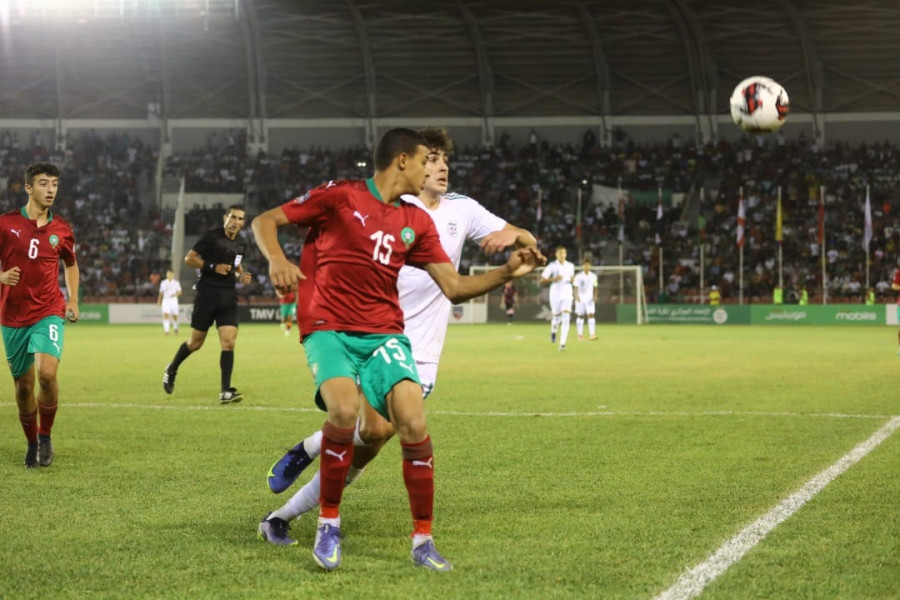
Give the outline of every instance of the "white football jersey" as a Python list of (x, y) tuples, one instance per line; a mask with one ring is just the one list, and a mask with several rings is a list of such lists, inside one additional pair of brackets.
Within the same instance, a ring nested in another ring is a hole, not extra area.
[[(426, 271), (406, 265), (401, 268), (398, 281), (399, 302), (404, 313), (405, 331), (411, 342), (414, 357), (417, 362), (438, 363), (441, 354), (452, 307), (451, 303)], [(479, 241), (487, 235), (505, 228), (506, 221), (490, 212), (472, 198), (455, 192), (443, 195), (435, 211), (428, 209), (417, 197), (406, 195), (402, 199), (421, 208), (430, 215), (439, 234), (442, 246), (455, 267), (459, 267), (465, 240)]]
[(575, 276), (574, 285), (577, 292), (577, 297), (582, 301), (593, 300), (594, 291), (597, 287), (597, 275), (590, 271), (586, 273), (582, 271)]
[(182, 291), (182, 289), (179, 281), (175, 279), (171, 280), (163, 279), (160, 284), (159, 290), (163, 299), (167, 299), (176, 298), (178, 293)]
[(561, 263), (557, 260), (554, 260), (545, 267), (541, 275), (541, 279), (550, 279), (558, 276), (562, 276), (561, 280), (550, 283), (550, 295), (551, 299), (558, 298), (572, 297), (572, 284), (575, 273), (575, 268), (573, 263), (566, 261)]

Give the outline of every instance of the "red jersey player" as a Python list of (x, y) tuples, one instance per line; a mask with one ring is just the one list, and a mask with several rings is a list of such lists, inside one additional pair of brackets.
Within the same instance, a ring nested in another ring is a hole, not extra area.
[(353, 454), (353, 432), (358, 417), (365, 417), (359, 403), (368, 401), (379, 414), (392, 422), (400, 439), (404, 478), (414, 521), (412, 558), (415, 564), (438, 571), (449, 571), (452, 565), (436, 551), (431, 534), (433, 514), (434, 484), (432, 443), (427, 431), (422, 392), (409, 340), (403, 333), (403, 314), (398, 302), (397, 279), (401, 265), (410, 264), (426, 270), (448, 298), (457, 303), (480, 295), (530, 271), (545, 258), (534, 247), (514, 251), (504, 266), (477, 276), (461, 277), (442, 248), (432, 220), (422, 209), (399, 200), (404, 193), (419, 194), (423, 187), (429, 149), (420, 134), (408, 129), (392, 129), (385, 133), (375, 149), (375, 177), (364, 181), (330, 182), (255, 218), (252, 225), (258, 246), (269, 261), (270, 280), (280, 289), (294, 289), (305, 274), (287, 260), (277, 238), (277, 227), (290, 224), (309, 226), (315, 230), (316, 271), (308, 306), (308, 325), (300, 315), (305, 349), (309, 365), (328, 416), (322, 430), (320, 513), (313, 555), (320, 567), (332, 571), (341, 563), (340, 501)]
[(292, 325), (297, 312), (296, 293), (292, 290), (283, 291), (275, 290), (279, 300), (280, 310), (281, 328), (284, 332), (285, 336), (289, 336)]
[[(74, 236), (70, 224), (49, 210), (57, 195), (60, 170), (51, 163), (38, 162), (28, 166), (25, 171), (25, 190), (29, 196), (26, 206), (0, 215), (0, 312), (0, 322), (7, 360), (13, 376), (20, 421), (28, 443), (24, 464), (26, 468), (49, 467), (54, 457), (50, 436), (58, 404), (57, 371), (63, 348), (65, 318), (73, 322), (79, 318), (78, 297), (79, 272), (74, 249)], [(65, 263), (64, 273), (69, 299), (65, 300), (58, 283), (59, 260)], [(35, 397), (35, 381), (40, 387)]]

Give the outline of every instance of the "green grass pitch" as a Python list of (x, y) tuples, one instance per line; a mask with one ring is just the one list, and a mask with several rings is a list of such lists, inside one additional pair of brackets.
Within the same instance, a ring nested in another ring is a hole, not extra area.
[[(55, 464), (29, 473), (21, 467), (25, 448), (8, 375), (0, 422), (0, 598), (199, 598), (203, 599), (346, 598), (654, 598), (733, 536), (898, 416), (896, 331), (886, 327), (599, 326), (599, 342), (578, 342), (573, 327), (565, 353), (549, 342), (549, 326), (524, 324), (450, 327), (436, 390), (426, 403), (436, 451), (436, 543), (456, 568), (446, 575), (417, 570), (408, 562), (410, 519), (395, 440), (344, 495), (344, 561), (337, 573), (320, 572), (311, 556), (315, 519), (307, 516), (292, 524), (301, 545), (279, 549), (256, 539), (257, 521), (289, 498), (269, 493), (264, 474), (285, 449), (321, 425), (325, 415), (313, 407), (311, 378), (295, 335), (285, 339), (276, 325), (242, 325), (237, 345), (234, 383), (246, 396), (241, 405), (218, 406), (218, 340), (214, 337), (182, 366), (172, 397), (161, 390), (162, 370), (186, 335), (165, 337), (160, 327), (75, 325), (66, 328), (65, 353), (60, 371), (61, 403), (54, 430)], [(900, 434), (894, 434), (814, 496), (705, 589), (700, 598), (897, 598), (900, 594)]]

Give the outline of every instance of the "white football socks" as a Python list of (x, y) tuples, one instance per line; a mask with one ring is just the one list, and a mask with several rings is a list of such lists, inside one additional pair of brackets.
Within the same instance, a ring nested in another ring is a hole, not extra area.
[(566, 343), (570, 325), (570, 314), (567, 312), (563, 312), (561, 318), (561, 322), (560, 326), (561, 330), (560, 335), (560, 346), (565, 346)]

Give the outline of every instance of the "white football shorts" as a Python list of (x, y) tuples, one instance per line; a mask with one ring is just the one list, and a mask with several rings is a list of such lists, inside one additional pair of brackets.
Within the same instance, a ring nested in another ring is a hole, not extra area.
[(575, 313), (580, 316), (591, 315), (595, 314), (595, 303), (592, 298), (591, 300), (579, 301), (575, 303)]
[(177, 298), (163, 298), (161, 305), (161, 310), (163, 314), (178, 315), (179, 309), (179, 303)]

